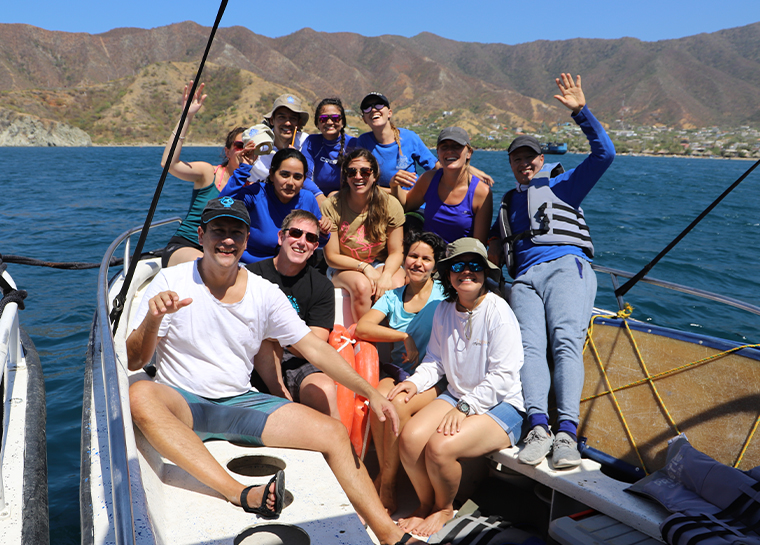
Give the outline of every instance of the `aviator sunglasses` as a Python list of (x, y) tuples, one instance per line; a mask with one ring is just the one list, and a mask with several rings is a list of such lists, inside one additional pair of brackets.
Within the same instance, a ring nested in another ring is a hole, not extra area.
[(385, 106), (386, 108), (385, 104), (381, 103), (376, 103), (375, 105), (369, 106), (365, 108), (362, 108), (362, 112), (365, 114), (369, 113), (372, 109), (378, 110), (378, 111), (383, 109)]
[(342, 118), (340, 114), (323, 114), (318, 116), (318, 119), (320, 123), (325, 123), (329, 120), (333, 121), (335, 123), (341, 122)]
[(362, 167), (358, 169), (354, 167), (349, 167), (345, 170), (348, 177), (355, 177), (359, 172), (362, 177), (369, 177), (373, 172), (370, 167)]
[(292, 227), (286, 230), (286, 231), (289, 236), (295, 239), (300, 239), (305, 234), (306, 241), (310, 243), (317, 243), (319, 239), (317, 234), (310, 232), (306, 232), (298, 228)]
[(455, 273), (459, 273), (463, 272), (466, 268), (475, 273), (482, 272), (484, 269), (484, 264), (479, 261), (471, 261), (469, 262), (461, 261), (455, 263), (451, 265), (450, 270)]

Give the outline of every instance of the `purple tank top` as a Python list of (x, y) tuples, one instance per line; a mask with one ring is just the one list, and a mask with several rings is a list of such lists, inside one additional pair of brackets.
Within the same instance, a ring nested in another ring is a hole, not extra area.
[(474, 220), (473, 201), (476, 187), (480, 180), (473, 175), (465, 198), (459, 204), (449, 205), (442, 202), (438, 195), (439, 183), (443, 173), (441, 168), (434, 175), (425, 194), (424, 225), (425, 231), (430, 231), (440, 235), (448, 244), (462, 237), (473, 237), (473, 224)]

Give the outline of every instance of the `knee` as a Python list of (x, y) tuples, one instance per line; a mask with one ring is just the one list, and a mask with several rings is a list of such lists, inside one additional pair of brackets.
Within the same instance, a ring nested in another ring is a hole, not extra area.
[(130, 409), (133, 420), (137, 423), (144, 420), (152, 412), (149, 407), (153, 399), (152, 391), (154, 385), (152, 381), (148, 380), (140, 380), (133, 383), (129, 389)]
[(437, 434), (429, 440), (426, 447), (425, 454), (427, 464), (436, 465), (441, 465), (447, 462), (450, 462), (452, 458), (456, 458), (450, 447), (451, 441), (447, 440), (447, 437), (441, 434)]
[(428, 433), (411, 423), (411, 425), (405, 425), (399, 438), (399, 450), (402, 458), (408, 461), (412, 459), (425, 448), (429, 437)]
[(329, 377), (323, 373), (311, 373), (301, 385), (301, 396), (306, 395), (320, 394), (323, 395), (329, 399), (335, 399), (337, 396), (335, 382)]
[(369, 299), (372, 294), (372, 287), (368, 279), (365, 277), (357, 279), (357, 281), (353, 283), (352, 287), (351, 292), (352, 297), (363, 299)]

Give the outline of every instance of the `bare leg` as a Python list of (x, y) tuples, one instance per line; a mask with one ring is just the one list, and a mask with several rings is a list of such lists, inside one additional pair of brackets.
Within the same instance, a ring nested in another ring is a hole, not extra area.
[(453, 502), (461, 481), (462, 468), (459, 459), (476, 457), (511, 446), (509, 437), (493, 419), (486, 415), (473, 415), (467, 417), (462, 424), (461, 431), (450, 437), (440, 433), (435, 433), (428, 443), (425, 452), (427, 472), (435, 492), (435, 503), (431, 512), (422, 523), (415, 528), (415, 533), (422, 536), (430, 536), (442, 528), (445, 523), (453, 517)]
[(417, 494), (420, 504), (419, 508), (408, 517), (399, 520), (399, 526), (408, 531), (416, 531), (417, 528), (431, 512), (435, 503), (435, 492), (427, 472), (425, 451), (428, 441), (432, 439), (444, 415), (451, 409), (451, 405), (442, 400), (434, 400), (418, 412), (406, 425), (401, 435), (400, 444), (400, 458)]
[(333, 276), (332, 281), (335, 287), (345, 289), (350, 293), (353, 319), (357, 322), (365, 314), (370, 310), (372, 302), (372, 296), (373, 290), (369, 280), (362, 272), (345, 270), (338, 272)]
[[(354, 454), (345, 427), (337, 420), (317, 412), (303, 405), (293, 403), (282, 407), (270, 415), (262, 436), (263, 441), (267, 446), (298, 448), (321, 452), (357, 512), (368, 524), (383, 544), (394, 544), (403, 536), (403, 531), (393, 523), (383, 507), (363, 464)], [(293, 426), (292, 422), (300, 422), (300, 426)]]
[(285, 386), (282, 376), (281, 365), (283, 350), (277, 341), (266, 339), (261, 342), (259, 351), (254, 357), (254, 368), (268, 388), (271, 395), (284, 398), (292, 401), (292, 397)]
[(301, 384), (300, 389), (300, 402), (320, 412), (340, 421), (340, 415), (337, 404), (337, 391), (335, 381), (323, 373), (312, 373), (305, 378)]
[(191, 247), (182, 247), (173, 252), (169, 259), (168, 264), (169, 267), (182, 263), (186, 262), (190, 262), (200, 257), (203, 257), (203, 252)]
[[(132, 419), (152, 446), (163, 456), (179, 466), (201, 482), (223, 495), (227, 500), (236, 505), (240, 505), (240, 495), (245, 487), (230, 476), (209, 452), (192, 429), (192, 417), (190, 409), (185, 400), (180, 394), (170, 387), (148, 381), (137, 381), (129, 388)], [(263, 487), (258, 487), (251, 490), (248, 496), (248, 505), (257, 506), (262, 503)], [(273, 510), (275, 503), (274, 491), (270, 490), (267, 500), (267, 506)]]

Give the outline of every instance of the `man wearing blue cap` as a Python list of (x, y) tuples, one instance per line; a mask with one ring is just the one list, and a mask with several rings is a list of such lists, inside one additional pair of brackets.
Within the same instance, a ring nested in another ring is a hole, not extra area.
[(245, 487), (233, 478), (205, 448), (202, 440), (215, 437), (257, 446), (265, 445), (320, 451), (359, 514), (365, 519), (382, 543), (406, 543), (410, 539), (388, 516), (362, 463), (355, 457), (345, 429), (340, 422), (303, 405), (255, 391), (250, 386), (252, 363), (263, 339), (274, 338), (283, 346), (291, 346), (329, 376), (366, 398), (381, 421), (390, 418), (393, 428), (398, 429), (398, 418), (392, 405), (363, 379), (329, 345), (317, 337), (298, 316), (289, 301), (277, 286), (240, 267), (238, 261), (246, 246), (250, 219), (244, 204), (227, 196), (209, 201), (202, 214), (198, 234), (204, 257), (160, 271), (148, 288), (131, 325), (132, 330), (127, 340), (128, 368), (133, 371), (143, 368), (156, 353), (156, 381), (138, 380), (129, 387), (132, 419), (156, 451), (245, 511), (275, 519), (282, 511), (285, 487), (283, 472), (278, 472), (267, 485)]

